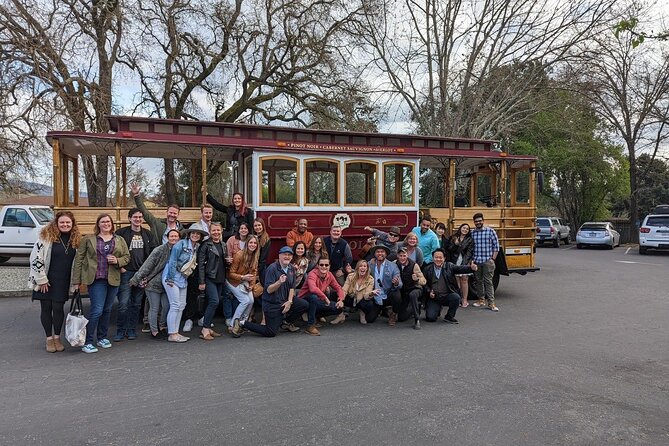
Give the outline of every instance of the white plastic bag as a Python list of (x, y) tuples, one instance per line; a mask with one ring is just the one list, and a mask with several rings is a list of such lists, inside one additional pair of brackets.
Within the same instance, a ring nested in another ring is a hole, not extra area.
[(79, 292), (75, 292), (72, 298), (72, 301), (70, 306), (70, 310), (67, 316), (65, 326), (65, 335), (66, 339), (72, 347), (82, 347), (85, 345), (86, 335), (86, 328), (88, 321), (83, 315), (81, 299)]

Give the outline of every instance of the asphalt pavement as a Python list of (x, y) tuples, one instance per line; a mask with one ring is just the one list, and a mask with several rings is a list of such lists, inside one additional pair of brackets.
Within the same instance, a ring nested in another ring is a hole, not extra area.
[(206, 444), (337, 445), (387, 444), (392, 445), (669, 445), (669, 311), (669, 254), (639, 256), (634, 249), (578, 250), (571, 247), (537, 249), (540, 272), (502, 278), (497, 296), (500, 313), (472, 308), (458, 310), (459, 325), (426, 322), (422, 331), (414, 331), (408, 322), (389, 329), (384, 319), (364, 327), (351, 317), (343, 326), (323, 328), (320, 338), (299, 333), (264, 339), (250, 333), (237, 340), (225, 336), (209, 343), (195, 338), (184, 344), (151, 341), (144, 335), (137, 340), (117, 343), (110, 349), (87, 355), (69, 347), (64, 353), (45, 353), (38, 304), (24, 298), (0, 298), (0, 362), (2, 381), (0, 396), (0, 444), (76, 445), (81, 444), (142, 445)]

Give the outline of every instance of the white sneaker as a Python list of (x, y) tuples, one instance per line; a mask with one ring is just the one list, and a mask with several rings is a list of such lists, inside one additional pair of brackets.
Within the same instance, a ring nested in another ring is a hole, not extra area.
[(197, 323), (199, 327), (203, 327), (204, 325), (204, 319), (203, 317), (199, 319), (198, 319)]
[(192, 330), (193, 326), (193, 324), (192, 320), (188, 319), (184, 324), (183, 328), (183, 332), (189, 332)]

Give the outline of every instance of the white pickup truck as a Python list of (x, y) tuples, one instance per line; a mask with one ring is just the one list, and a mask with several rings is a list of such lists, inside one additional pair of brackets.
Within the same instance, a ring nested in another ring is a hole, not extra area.
[(13, 205), (9, 204), (3, 206), (0, 210), (0, 263), (6, 262), (12, 257), (28, 257), (34, 245), (38, 238), (40, 230), (53, 218), (53, 212), (51, 208), (47, 206), (27, 205)]

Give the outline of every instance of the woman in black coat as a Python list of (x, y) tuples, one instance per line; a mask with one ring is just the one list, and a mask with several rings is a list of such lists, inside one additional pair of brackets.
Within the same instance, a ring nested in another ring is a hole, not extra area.
[(64, 346), (61, 341), (60, 336), (64, 321), (64, 305), (71, 291), (72, 267), (77, 249), (81, 240), (81, 236), (73, 214), (68, 211), (60, 211), (41, 231), (38, 239), (33, 248), (30, 258), (30, 282), (33, 290), (32, 299), (40, 301), (41, 309), (41, 320), (46, 336), (46, 351), (51, 353), (64, 351)]
[(247, 207), (243, 194), (236, 192), (233, 195), (232, 205), (226, 206), (215, 200), (208, 192), (206, 195), (206, 201), (215, 209), (226, 214), (226, 227), (223, 236), (223, 240), (226, 241), (233, 235), (237, 233), (240, 223), (246, 222), (250, 228), (252, 228), (255, 215), (253, 209)]
[[(471, 235), (470, 226), (466, 223), (462, 223), (451, 239), (451, 245), (450, 254), (451, 262), (460, 266), (465, 265), (469, 265), (473, 259), (474, 247), (474, 241)], [(469, 305), (468, 301), (469, 279), (470, 274), (456, 274), (456, 280), (460, 289), (460, 293), (462, 297), (461, 307), (465, 308)]]

